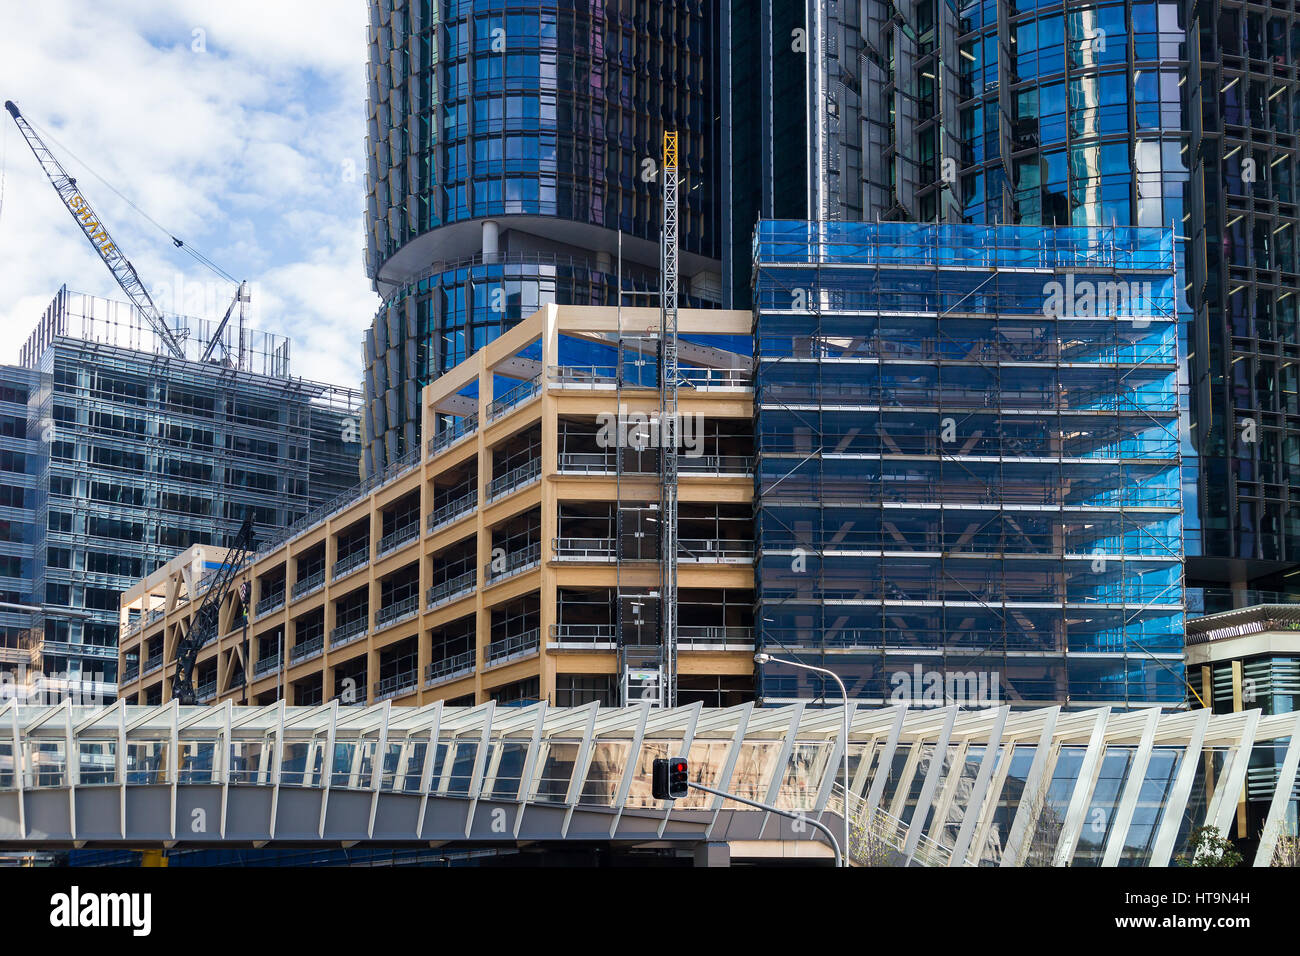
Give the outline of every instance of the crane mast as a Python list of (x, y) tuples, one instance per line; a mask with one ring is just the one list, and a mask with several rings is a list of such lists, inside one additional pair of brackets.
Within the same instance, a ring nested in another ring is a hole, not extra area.
[(675, 130), (664, 133), (663, 228), (661, 254), (662, 263), (660, 404), (661, 534), (661, 632), (660, 653), (662, 706), (676, 706), (677, 666), (678, 464), (677, 447), (679, 436), (678, 407), (678, 342), (677, 338), (678, 284), (678, 135)]
[(113, 240), (104, 224), (79, 189), (75, 178), (70, 176), (12, 101), (5, 101), (5, 108), (10, 114), (63, 203), (130, 301), (145, 319), (170, 353), (177, 358), (185, 358), (183, 347), (154, 303), (135, 268)]

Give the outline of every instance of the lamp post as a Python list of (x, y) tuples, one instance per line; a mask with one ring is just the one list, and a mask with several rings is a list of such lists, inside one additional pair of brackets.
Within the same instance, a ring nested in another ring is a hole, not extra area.
[(778, 658), (766, 653), (761, 652), (754, 654), (754, 660), (757, 664), (778, 663), (830, 676), (839, 687), (843, 698), (842, 749), (843, 798), (844, 850), (842, 865), (848, 867), (850, 852), (849, 835), (850, 831), (849, 812), (850, 781), (849, 776), (849, 737), (850, 733), (849, 700), (843, 681), (832, 670), (786, 659)]

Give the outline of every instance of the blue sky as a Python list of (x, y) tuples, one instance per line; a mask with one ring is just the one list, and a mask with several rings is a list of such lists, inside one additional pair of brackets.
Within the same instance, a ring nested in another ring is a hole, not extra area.
[[(0, 3), (0, 99), (13, 99), (29, 119), (174, 234), (197, 248), (229, 274), (253, 285), (253, 325), (293, 339), (293, 373), (355, 388), (360, 384), (360, 339), (378, 304), (363, 267), (366, 5), (364, 0), (122, 0), (107, 4), (66, 0), (18, 3)], [(78, 291), (122, 299), (111, 276), (62, 205), (9, 116), (0, 112), (4, 186), (0, 217), (0, 363), (16, 362), (18, 349), (61, 284)], [(235, 287), (205, 270), (65, 152), (51, 144), (165, 310), (219, 319)]]

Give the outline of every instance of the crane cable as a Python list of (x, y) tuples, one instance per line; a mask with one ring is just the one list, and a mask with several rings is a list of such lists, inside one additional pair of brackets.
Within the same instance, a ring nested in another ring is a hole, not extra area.
[(6, 171), (7, 173), (7, 154), (8, 124), (4, 124), (3, 133), (0, 133), (0, 219), (2, 219), (4, 202)]
[(182, 249), (202, 265), (221, 278), (235, 285), (239, 285), (239, 281), (223, 270), (197, 249), (178, 238), (144, 211), (50, 133), (48, 129), (39, 126), (28, 118), (27, 122), (43, 136), (56, 145), (138, 214), (167, 236), (177, 248)]

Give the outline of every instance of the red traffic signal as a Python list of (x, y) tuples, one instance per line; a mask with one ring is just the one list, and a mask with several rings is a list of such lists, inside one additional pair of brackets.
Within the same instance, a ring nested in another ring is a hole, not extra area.
[(657, 758), (653, 761), (652, 772), (652, 794), (655, 799), (668, 800), (675, 800), (686, 796), (688, 792), (688, 761), (683, 757), (675, 758)]

